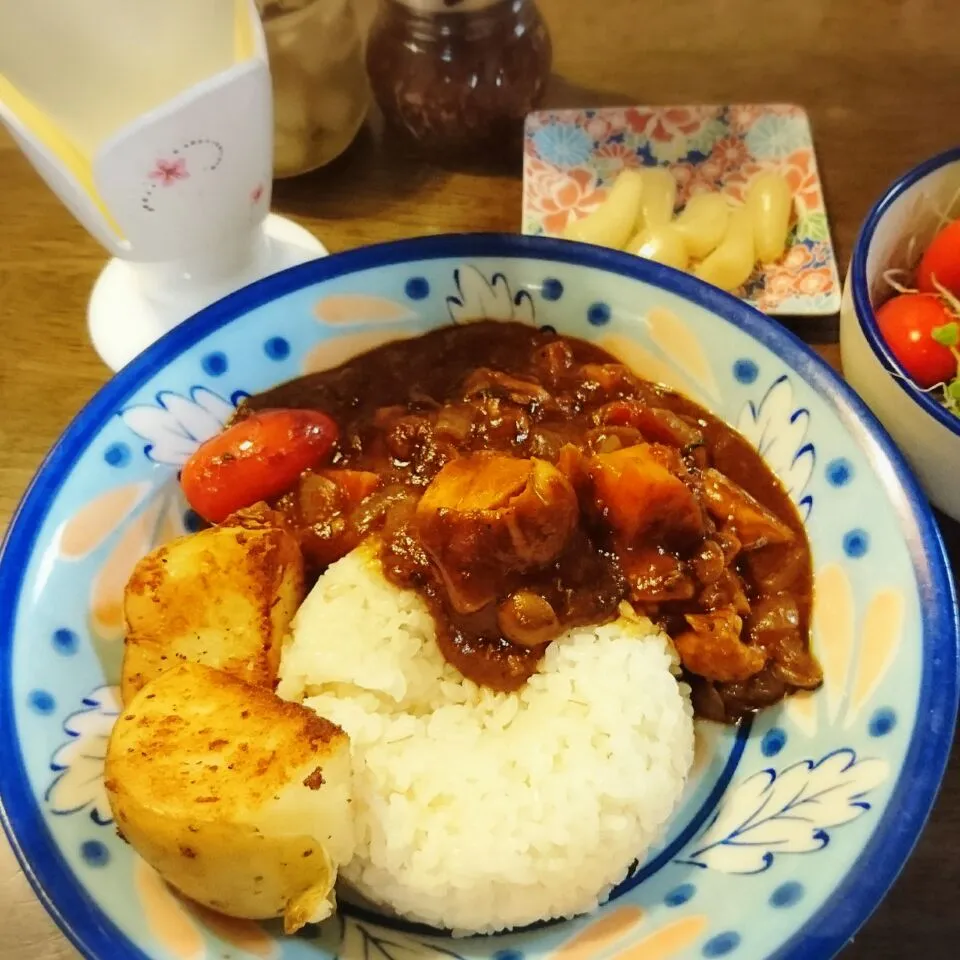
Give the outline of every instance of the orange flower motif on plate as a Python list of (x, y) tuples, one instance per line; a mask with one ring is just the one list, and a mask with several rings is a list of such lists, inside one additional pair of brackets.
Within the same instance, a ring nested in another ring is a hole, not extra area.
[(631, 108), (625, 111), (625, 119), (634, 132), (643, 134), (658, 142), (667, 142), (678, 136), (689, 136), (699, 130), (706, 118), (706, 111), (687, 107), (669, 107), (646, 109)]
[(812, 257), (811, 252), (807, 246), (802, 244), (797, 244), (789, 249), (781, 262), (781, 266), (784, 271), (795, 274), (807, 268), (812, 262)]
[(750, 153), (742, 138), (733, 136), (727, 136), (717, 141), (714, 145), (709, 160), (704, 163), (714, 161), (722, 166), (723, 174), (739, 169), (750, 160)]
[(728, 121), (732, 129), (738, 133), (744, 133), (752, 127), (754, 123), (762, 117), (771, 115), (782, 116), (792, 116), (803, 117), (803, 110), (790, 104), (774, 105), (750, 104), (733, 105), (729, 108)]
[(597, 115), (589, 118), (585, 121), (584, 128), (589, 135), (596, 141), (601, 142), (607, 138), (613, 131), (613, 125), (609, 120), (601, 116)]
[(806, 148), (794, 152), (787, 157), (780, 170), (786, 179), (797, 202), (807, 213), (819, 211), (823, 208), (823, 199), (812, 149)]
[(547, 234), (556, 235), (562, 233), (572, 216), (581, 216), (597, 206), (605, 197), (606, 191), (598, 186), (596, 175), (586, 168), (575, 168), (560, 172), (536, 159), (529, 159), (526, 168), (527, 197), (530, 207), (540, 215), (544, 230)]
[(830, 270), (826, 267), (819, 267), (804, 271), (795, 280), (796, 291), (800, 294), (810, 296), (827, 293), (833, 288), (833, 278)]
[(681, 207), (686, 204), (690, 197), (699, 193), (715, 192), (717, 188), (717, 181), (711, 174), (710, 168), (704, 171), (703, 164), (695, 164), (687, 162), (682, 162), (672, 166), (671, 170), (677, 182), (677, 205)]
[(796, 275), (782, 270), (773, 265), (764, 267), (765, 280), (764, 295), (769, 298), (784, 299), (793, 296), (796, 292), (797, 279)]
[(769, 165), (765, 166), (753, 160), (748, 160), (737, 169), (730, 172), (725, 180), (723, 188), (724, 193), (737, 202), (744, 202), (746, 191), (754, 177), (764, 169), (769, 169)]
[(616, 170), (624, 168), (639, 166), (641, 162), (635, 150), (622, 143), (608, 143), (596, 149), (594, 156), (597, 164), (605, 169)]

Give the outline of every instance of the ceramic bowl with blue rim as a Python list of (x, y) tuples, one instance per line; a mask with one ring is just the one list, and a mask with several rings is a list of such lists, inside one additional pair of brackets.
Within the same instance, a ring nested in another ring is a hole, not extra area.
[[(830, 957), (839, 950), (879, 902), (907, 858), (933, 803), (949, 750), (957, 707), (958, 625), (956, 600), (940, 538), (925, 499), (887, 435), (835, 373), (790, 334), (739, 301), (678, 272), (624, 254), (542, 238), (461, 235), (400, 242), (336, 255), (257, 282), (184, 323), (117, 375), (76, 418), (42, 466), (13, 521), (0, 560), (0, 738), (4, 826), (39, 897), (83, 955), (96, 960), (333, 959), (571, 960)], [(123, 639), (122, 589), (135, 561), (152, 547), (189, 529), (194, 521), (179, 493), (177, 470), (200, 442), (218, 431), (242, 397), (394, 339), (480, 318), (542, 325), (595, 341), (646, 376), (679, 389), (727, 420), (754, 444), (791, 493), (807, 526), (815, 566), (814, 646), (826, 675), (821, 691), (793, 698), (737, 728), (698, 724), (697, 760), (682, 804), (659, 843), (593, 915), (495, 936), (458, 939), (345, 904), (337, 917), (299, 937), (283, 938), (276, 927), (219, 918), (176, 898), (116, 835), (101, 774), (107, 738), (119, 708), (117, 687)]]
[(933, 504), (960, 523), (960, 488), (956, 476), (956, 465), (960, 458), (960, 419), (939, 403), (935, 396), (916, 387), (882, 338), (874, 312), (893, 292), (883, 276), (890, 270), (902, 270), (911, 275), (928, 245), (945, 220), (960, 217), (960, 147), (926, 160), (894, 182), (872, 208), (860, 231), (845, 285), (841, 313), (841, 347), (845, 376), (885, 426), (910, 461)]

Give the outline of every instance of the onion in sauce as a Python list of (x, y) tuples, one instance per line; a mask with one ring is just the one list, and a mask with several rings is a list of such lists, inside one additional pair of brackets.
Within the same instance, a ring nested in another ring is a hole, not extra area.
[(787, 493), (754, 449), (737, 433), (690, 400), (641, 379), (595, 345), (519, 324), (480, 321), (385, 345), (332, 370), (309, 375), (244, 401), (237, 418), (268, 408), (309, 408), (332, 416), (341, 432), (331, 465), (305, 473), (296, 489), (273, 502), (299, 536), (315, 576), (364, 537), (378, 535), (387, 579), (424, 596), (436, 620), (440, 651), (465, 677), (498, 690), (516, 689), (534, 672), (548, 642), (567, 628), (613, 620), (624, 600), (667, 630), (675, 640), (699, 716), (730, 721), (821, 682), (821, 671), (808, 645), (812, 581), (810, 553), (802, 522)]

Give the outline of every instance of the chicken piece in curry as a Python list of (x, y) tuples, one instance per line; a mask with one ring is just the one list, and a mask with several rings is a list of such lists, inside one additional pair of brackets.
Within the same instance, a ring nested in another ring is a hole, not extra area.
[(614, 620), (623, 601), (664, 628), (674, 640), (698, 715), (728, 722), (778, 701), (793, 691), (818, 688), (823, 676), (808, 644), (812, 583), (810, 550), (799, 514), (777, 478), (743, 437), (687, 398), (639, 378), (605, 351), (584, 341), (518, 324), (481, 321), (382, 346), (330, 371), (312, 374), (243, 401), (237, 421), (280, 409), (323, 411), (337, 426), (336, 440), (322, 463), (303, 472), (269, 502), (298, 537), (314, 577), (371, 535), (378, 536), (385, 575), (395, 584), (418, 591), (431, 606), (443, 655), (473, 681), (500, 690), (516, 690), (534, 673), (548, 643), (570, 627)]

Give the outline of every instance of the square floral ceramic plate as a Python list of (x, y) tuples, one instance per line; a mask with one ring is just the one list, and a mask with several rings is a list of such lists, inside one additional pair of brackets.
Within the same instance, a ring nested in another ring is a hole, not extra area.
[(640, 107), (547, 111), (530, 114), (527, 119), (524, 152), (523, 233), (530, 235), (560, 236), (570, 217), (584, 215), (600, 203), (622, 168), (641, 165), (668, 166), (678, 182), (678, 209), (693, 194), (720, 190), (740, 202), (751, 180), (762, 170), (780, 170), (794, 191), (796, 216), (785, 256), (775, 264), (759, 266), (737, 294), (768, 315), (819, 316), (838, 312), (842, 295), (808, 118), (804, 109), (791, 105), (747, 105)]

